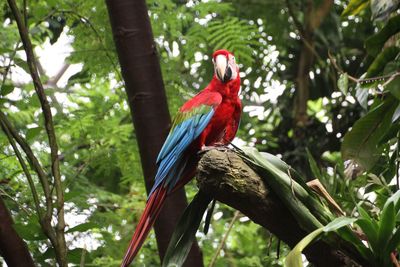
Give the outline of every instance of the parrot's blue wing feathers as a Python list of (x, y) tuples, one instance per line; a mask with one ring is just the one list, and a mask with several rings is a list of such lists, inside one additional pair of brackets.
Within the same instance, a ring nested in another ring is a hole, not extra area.
[(155, 182), (149, 196), (154, 192), (154, 190), (162, 184), (170, 191), (176, 184), (180, 178), (188, 160), (184, 156), (185, 151), (200, 135), (208, 125), (215, 112), (215, 108), (220, 102), (209, 104), (201, 104), (201, 103), (186, 111), (180, 111), (175, 118), (169, 134), (158, 156), (157, 161), (158, 169), (155, 178)]

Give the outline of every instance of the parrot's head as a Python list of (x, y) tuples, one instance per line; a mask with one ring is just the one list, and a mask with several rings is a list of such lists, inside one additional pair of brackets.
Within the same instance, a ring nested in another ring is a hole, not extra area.
[(213, 59), (212, 59), (214, 66), (215, 75), (221, 82), (226, 83), (237, 78), (239, 73), (239, 68), (235, 61), (235, 59), (234, 55), (230, 52), (226, 50), (218, 50), (213, 53)]

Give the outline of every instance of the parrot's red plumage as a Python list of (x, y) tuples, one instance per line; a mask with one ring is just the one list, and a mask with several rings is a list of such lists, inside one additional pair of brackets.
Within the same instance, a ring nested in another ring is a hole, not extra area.
[(121, 266), (125, 267), (130, 264), (142, 245), (155, 221), (162, 207), (166, 197), (172, 192), (186, 184), (194, 176), (197, 162), (197, 152), (208, 146), (228, 145), (235, 136), (239, 125), (241, 112), (241, 103), (238, 96), (240, 85), (239, 69), (235, 61), (233, 54), (226, 50), (218, 50), (213, 53), (214, 75), (209, 85), (181, 107), (174, 120), (169, 134), (157, 158), (158, 171), (144, 211), (140, 219), (128, 248)]

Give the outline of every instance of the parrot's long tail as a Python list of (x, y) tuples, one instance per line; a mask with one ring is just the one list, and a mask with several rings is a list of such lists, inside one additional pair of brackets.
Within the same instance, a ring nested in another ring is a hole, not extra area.
[(152, 227), (162, 207), (167, 194), (167, 190), (164, 186), (160, 186), (153, 192), (148, 200), (144, 211), (140, 219), (129, 245), (124, 257), (121, 267), (127, 267), (132, 262), (134, 258), (137, 254), (146, 238)]

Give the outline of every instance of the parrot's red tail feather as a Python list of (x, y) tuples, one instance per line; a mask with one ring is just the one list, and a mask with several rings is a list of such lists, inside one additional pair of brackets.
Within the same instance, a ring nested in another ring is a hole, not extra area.
[(167, 194), (167, 189), (161, 186), (154, 191), (148, 200), (144, 211), (140, 219), (133, 236), (131, 240), (123, 260), (121, 267), (127, 267), (132, 262), (134, 258), (137, 254), (146, 238), (152, 227), (162, 207)]

